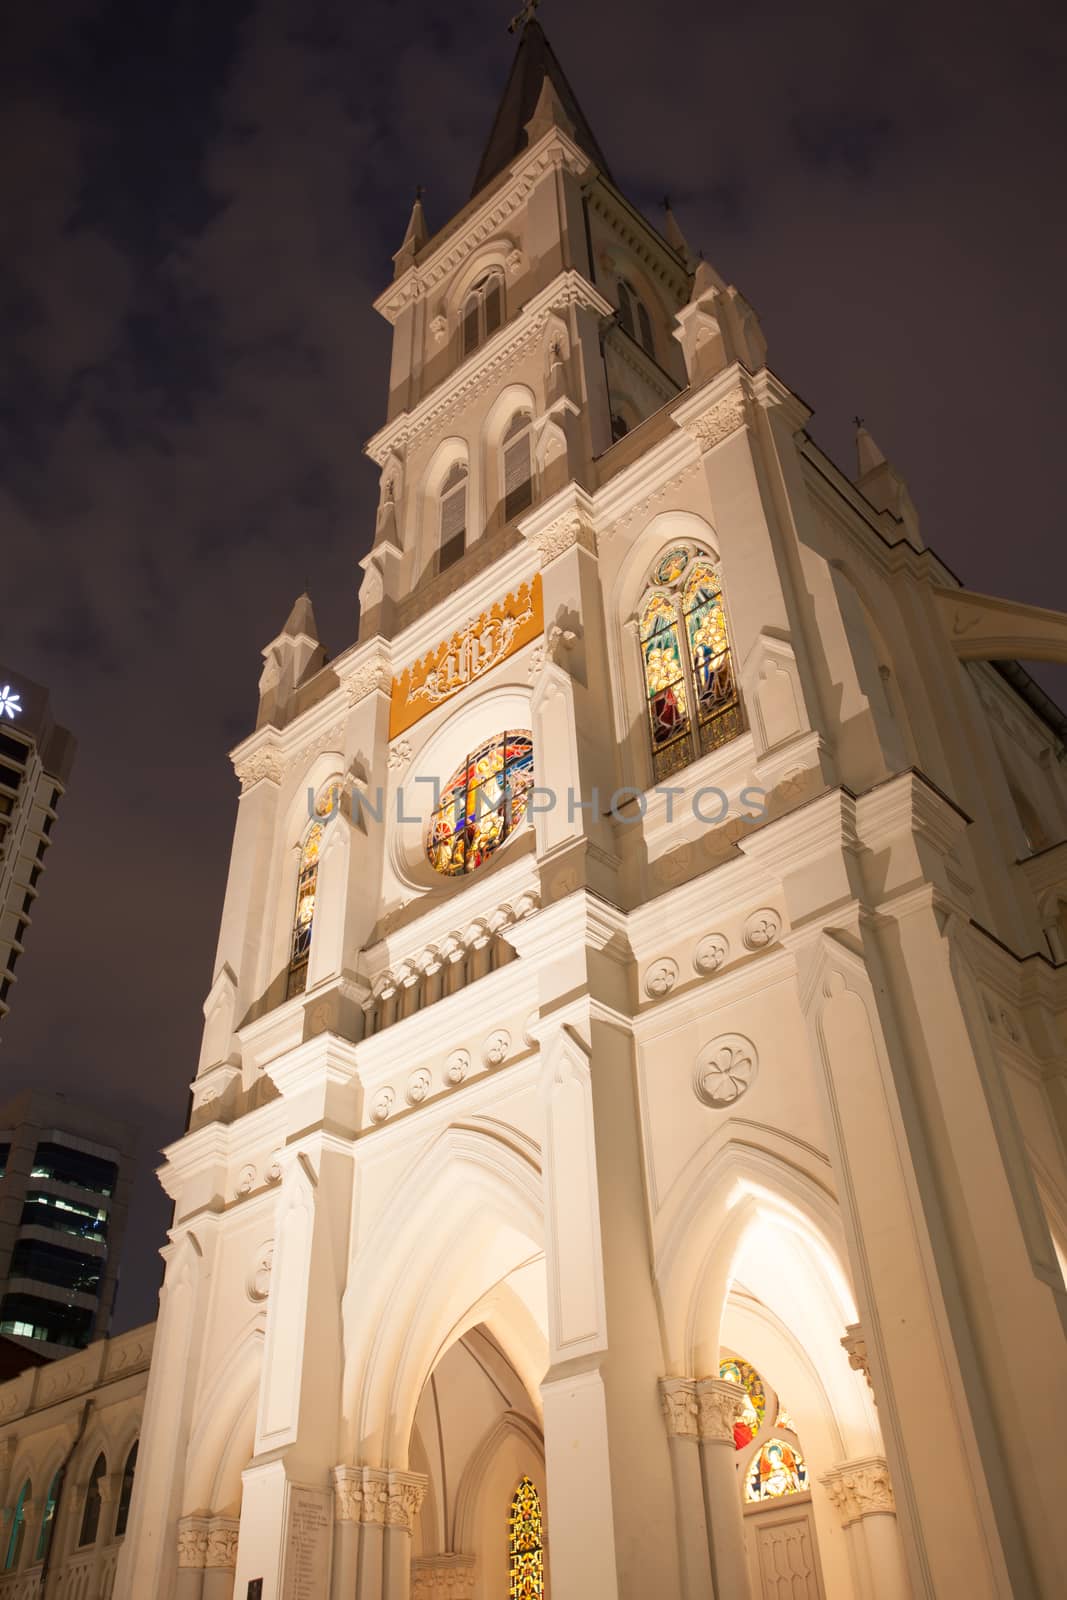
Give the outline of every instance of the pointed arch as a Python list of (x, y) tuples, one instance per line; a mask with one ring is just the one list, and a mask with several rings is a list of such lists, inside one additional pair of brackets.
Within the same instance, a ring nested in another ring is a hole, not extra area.
[(22, 1483), (14, 1508), (11, 1526), (7, 1541), (3, 1569), (4, 1573), (16, 1571), (20, 1568), (25, 1539), (26, 1513), (28, 1504), (32, 1502), (32, 1481), (27, 1477)]
[(415, 1161), (355, 1254), (343, 1303), (345, 1358), (343, 1421), (350, 1458), (399, 1467), (406, 1460), (416, 1405), (427, 1377), (448, 1345), (479, 1321), (488, 1323), (522, 1376), (532, 1373), (537, 1384), (547, 1362), (545, 1336), (508, 1288), (508, 1276), (543, 1253), (543, 1232), (539, 1150), (517, 1130), (466, 1124), (449, 1126)]
[(544, 1465), (544, 1443), (539, 1430), (530, 1419), (515, 1411), (507, 1411), (493, 1422), (468, 1460), (456, 1494), (454, 1546), (461, 1551), (476, 1550), (476, 1532), (478, 1508), (483, 1486), (490, 1471), (495, 1457), (508, 1442), (517, 1439)]
[(264, 1316), (262, 1311), (235, 1345), (228, 1359), (222, 1362), (210, 1386), (206, 1390), (190, 1429), (183, 1499), (183, 1515), (209, 1508), (214, 1514), (235, 1513), (241, 1502), (241, 1474), (254, 1452), (254, 1432), (264, 1348)]

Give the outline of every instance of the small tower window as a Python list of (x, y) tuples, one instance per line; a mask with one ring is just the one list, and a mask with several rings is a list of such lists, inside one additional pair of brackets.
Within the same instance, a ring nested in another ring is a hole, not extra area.
[(503, 321), (503, 284), (501, 275), (496, 271), (481, 278), (470, 291), (464, 304), (462, 316), (462, 348), (464, 357), (468, 355), (500, 328)]
[(126, 1532), (133, 1489), (138, 1450), (138, 1441), (135, 1441), (128, 1453), (124, 1467), (115, 1526), (115, 1538), (123, 1537)]
[(87, 1490), (78, 1542), (79, 1547), (95, 1544), (97, 1538), (102, 1505), (101, 1482), (107, 1471), (105, 1456), (101, 1452), (94, 1463)]
[(443, 571), (462, 557), (466, 544), (468, 473), (466, 465), (460, 461), (453, 465), (442, 487), (440, 497), (440, 514), (438, 570)]
[(504, 518), (506, 522), (519, 515), (532, 504), (533, 496), (532, 471), (532, 419), (529, 412), (522, 411), (515, 413), (503, 437), (503, 468)]
[(618, 315), (620, 324), (628, 335), (641, 345), (649, 355), (655, 357), (655, 344), (651, 319), (648, 309), (635, 288), (627, 279), (619, 278), (618, 283), (619, 310)]
[(652, 569), (650, 589), (641, 605), (639, 630), (655, 779), (662, 780), (699, 756), (730, 741), (742, 731), (741, 712), (735, 681), (719, 576), (714, 564), (685, 545), (667, 550)]

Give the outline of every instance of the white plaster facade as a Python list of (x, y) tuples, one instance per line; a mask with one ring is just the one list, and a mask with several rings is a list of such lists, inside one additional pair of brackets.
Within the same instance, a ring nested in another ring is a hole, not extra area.
[[(161, 1180), (175, 1204), (132, 1512), (114, 1591), (119, 1600), (497, 1599), (507, 1593), (507, 1507), (523, 1475), (542, 1493), (552, 1600), (726, 1600), (1050, 1597), (1064, 1591), (1067, 1412), (1061, 1244), (1067, 1235), (1064, 1069), (1067, 789), (1058, 734), (1017, 672), (1010, 683), (988, 660), (1065, 652), (1064, 618), (967, 594), (922, 540), (907, 489), (864, 434), (857, 486), (806, 435), (807, 408), (767, 366), (762, 331), (742, 295), (643, 222), (604, 175), (551, 61), (522, 145), (447, 229), (428, 240), (419, 205), (379, 308), (395, 328), (387, 423), (368, 448), (383, 473), (376, 542), (363, 564), (359, 640), (326, 665), (306, 599), (265, 653), (258, 727), (233, 754), (242, 792), (189, 1131), (168, 1150)], [(673, 819), (654, 787), (636, 626), (656, 560), (679, 543), (718, 562), (744, 723), (739, 736), (674, 772)], [(537, 783), (558, 795), (477, 871), (447, 879), (425, 857), (431, 788), (484, 739), (506, 728), (532, 730)], [(468, 655), (467, 684), (390, 739), (393, 679), (540, 574), (545, 633), (482, 672)], [(743, 1391), (718, 1375), (724, 1351), (753, 1363), (787, 1410), (809, 1470), (806, 1492), (747, 1507), (733, 1431)], [(305, 990), (285, 998), (307, 799), (334, 783), (344, 800), (323, 834)], [(467, 466), (466, 554), (436, 571), (437, 499), (457, 461)], [(503, 434), (517, 411), (532, 428), (532, 505), (505, 518)], [(461, 354), (467, 292), (495, 271), (503, 288), (501, 325)], [(537, 23), (527, 23), (511, 95), (547, 56)], [(648, 338), (619, 326), (619, 281), (646, 306)], [(742, 789), (766, 791), (766, 810), (746, 821)], [(712, 787), (729, 796), (729, 816), (708, 821)]]

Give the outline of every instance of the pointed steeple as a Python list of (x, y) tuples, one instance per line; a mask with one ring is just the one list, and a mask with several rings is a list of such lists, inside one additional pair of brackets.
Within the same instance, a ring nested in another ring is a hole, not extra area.
[(414, 264), (416, 256), (426, 243), (429, 236), (422, 201), (423, 189), (420, 184), (417, 190), (407, 229), (400, 248), (393, 257), (395, 266), (395, 278), (399, 278)]
[(320, 640), (310, 597), (306, 591), (296, 599), (281, 633), (262, 651), (264, 663), (259, 682), (260, 698), (257, 727), (270, 723), (282, 727), (292, 712), (297, 688), (320, 669), (327, 657)]
[(305, 638), (316, 644), (320, 641), (310, 595), (305, 591), (295, 601), (282, 632), (282, 637), (294, 639)]
[(867, 429), (862, 418), (853, 418), (856, 429), (857, 471), (856, 485), (874, 508), (890, 516), (902, 527), (905, 537), (917, 548), (924, 549), (924, 541), (920, 532), (919, 517), (905, 479), (888, 460)]
[(694, 261), (693, 254), (674, 213), (669, 196), (665, 196), (663, 201), (664, 217), (664, 236), (670, 245), (688, 266)]
[[(603, 154), (540, 24), (532, 16), (532, 6), (516, 20), (516, 29), (521, 28), (515, 59), (482, 157), (471, 193), (474, 197), (517, 158), (529, 145), (528, 126), (543, 109), (548, 116), (550, 104), (552, 122), (566, 130), (610, 179), (610, 173)], [(539, 104), (546, 81), (550, 84), (554, 98), (543, 107)], [(546, 131), (551, 122), (546, 122), (536, 136)]]

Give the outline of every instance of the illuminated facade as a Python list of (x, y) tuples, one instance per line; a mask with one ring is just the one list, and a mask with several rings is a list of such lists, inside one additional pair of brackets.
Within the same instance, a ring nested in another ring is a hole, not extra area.
[[(123, 1600), (498, 1600), (507, 1594), (563, 1600), (956, 1600), (1059, 1593), (1067, 1546), (1064, 1467), (1045, 1441), (1065, 1428), (1064, 1285), (1055, 1245), (1067, 1235), (1063, 1056), (1067, 795), (1056, 716), (1012, 658), (1065, 655), (1064, 618), (967, 593), (924, 544), (907, 488), (864, 431), (855, 479), (826, 459), (804, 430), (810, 413), (769, 367), (758, 317), (740, 292), (690, 255), (671, 215), (654, 228), (625, 201), (538, 24), (528, 20), (469, 206), (431, 238), (418, 203), (378, 308), (395, 329), (386, 421), (368, 446), (382, 484), (372, 547), (362, 562), (358, 639), (327, 663), (306, 596), (265, 652), (256, 729), (233, 754), (242, 794), (188, 1132), (167, 1151), (161, 1180), (176, 1203), (132, 1507), (113, 1592)], [(1042, 1429), (1028, 1426), (1038, 1372)]]
[(46, 688), (0, 664), (0, 1025), (11, 1008), (19, 979), (15, 971), (23, 955), (47, 867), (47, 855), (53, 841), (57, 807), (69, 780), (75, 749), (73, 736), (53, 720)]

